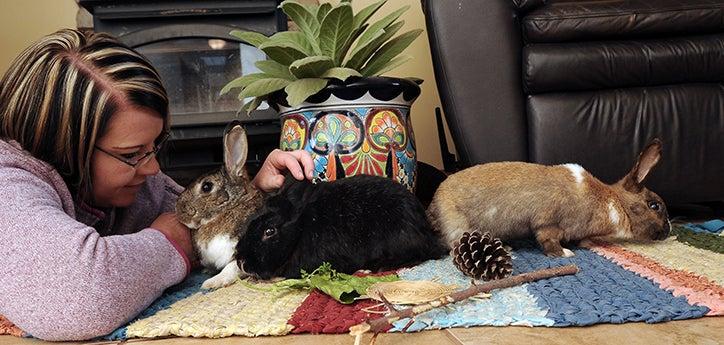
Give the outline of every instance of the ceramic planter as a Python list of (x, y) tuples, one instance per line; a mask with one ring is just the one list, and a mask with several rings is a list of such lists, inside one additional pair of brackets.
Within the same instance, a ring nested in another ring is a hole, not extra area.
[(410, 118), (410, 107), (420, 92), (419, 81), (384, 77), (356, 78), (345, 83), (340, 82), (332, 83), (297, 107), (292, 108), (286, 105), (284, 91), (278, 92), (270, 96), (270, 104), (279, 111), (281, 122), (280, 149), (285, 150), (305, 149), (312, 155), (315, 167), (314, 173), (316, 181), (328, 181), (360, 174), (387, 176), (404, 185), (411, 191), (415, 189), (417, 159), (415, 141)]

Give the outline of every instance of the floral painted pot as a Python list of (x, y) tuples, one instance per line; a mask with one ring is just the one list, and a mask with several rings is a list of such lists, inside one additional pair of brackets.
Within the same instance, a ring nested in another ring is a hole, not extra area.
[(314, 181), (328, 181), (360, 174), (384, 176), (391, 178), (404, 185), (411, 191), (415, 189), (417, 159), (415, 141), (410, 118), (410, 107), (419, 94), (421, 81), (386, 77), (370, 77), (332, 83), (297, 107), (291, 108), (286, 105), (284, 91), (278, 92), (270, 96), (270, 104), (280, 112), (281, 125), (280, 149), (289, 151), (303, 149), (310, 153), (314, 161)]

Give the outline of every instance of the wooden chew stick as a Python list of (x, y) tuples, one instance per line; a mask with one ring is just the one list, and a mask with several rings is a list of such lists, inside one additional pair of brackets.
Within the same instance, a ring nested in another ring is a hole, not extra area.
[(388, 303), (385, 303), (389, 310), (389, 314), (384, 317), (367, 321), (350, 328), (350, 335), (358, 337), (362, 334), (370, 331), (376, 334), (381, 332), (391, 324), (401, 319), (407, 318), (411, 318), (419, 314), (448, 304), (457, 302), (479, 294), (489, 292), (496, 289), (505, 288), (519, 285), (525, 283), (560, 276), (575, 274), (579, 271), (577, 265), (568, 265), (525, 273), (497, 280), (488, 281), (482, 284), (474, 284), (467, 289), (461, 290), (427, 303), (409, 308), (398, 310)]

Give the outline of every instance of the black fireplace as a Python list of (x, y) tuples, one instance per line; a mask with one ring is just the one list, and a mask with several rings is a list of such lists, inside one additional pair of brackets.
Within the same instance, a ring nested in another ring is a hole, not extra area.
[(286, 29), (286, 16), (277, 8), (279, 0), (267, 0), (79, 0), (79, 4), (93, 15), (94, 31), (110, 33), (148, 57), (159, 72), (169, 95), (172, 127), (170, 141), (158, 157), (163, 170), (180, 184), (186, 185), (197, 175), (219, 166), (223, 161), (222, 134), (227, 123), (234, 119), (242, 120), (247, 131), (250, 148), (247, 166), (250, 172), (255, 173), (270, 151), (277, 147), (280, 128), (277, 113), (264, 105), (250, 115), (237, 112), (243, 102), (232, 92), (220, 97), (219, 91), (229, 81), (239, 76), (257, 71), (253, 62), (266, 58), (264, 54), (254, 47), (246, 44), (228, 34), (233, 29), (252, 30), (268, 35)]

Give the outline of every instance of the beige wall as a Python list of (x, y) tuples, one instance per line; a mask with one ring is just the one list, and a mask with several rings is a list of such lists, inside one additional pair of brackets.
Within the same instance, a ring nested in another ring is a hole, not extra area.
[[(44, 35), (64, 27), (75, 27), (77, 6), (74, 0), (0, 0), (0, 42), (3, 46), (0, 50), (0, 74), (4, 72), (14, 57), (30, 43)], [(434, 115), (434, 110), (440, 103), (433, 72), (428, 39), (425, 31), (404, 53), (414, 57), (410, 62), (391, 71), (386, 75), (404, 77), (410, 76), (423, 79), (422, 92), (412, 109), (413, 130), (416, 136), (419, 160), (442, 168), (441, 158)], [(425, 30), (425, 24), (420, 0), (389, 0), (372, 19), (379, 18), (405, 5), (409, 5), (411, 9), (402, 16), (406, 23), (400, 33), (418, 28)], [(377, 0), (353, 0), (353, 8), (357, 11)], [(338, 2), (324, 0), (321, 2)]]
[(76, 20), (77, 6), (74, 0), (0, 0), (0, 75), (4, 73), (11, 62), (19, 53), (31, 43), (45, 35), (66, 27), (76, 27)]

